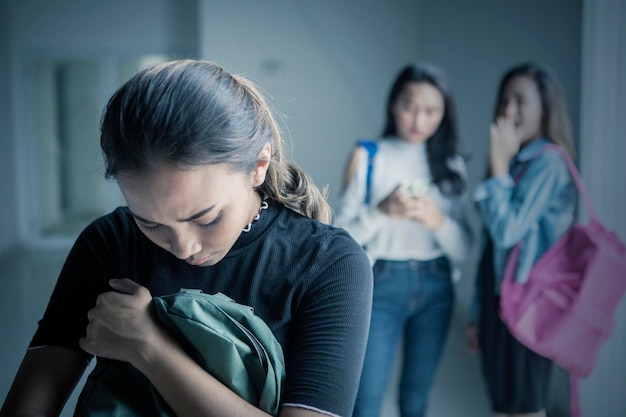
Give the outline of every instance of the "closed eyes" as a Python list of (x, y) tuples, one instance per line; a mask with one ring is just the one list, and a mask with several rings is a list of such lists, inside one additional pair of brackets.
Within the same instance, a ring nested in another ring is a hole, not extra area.
[(204, 224), (199, 224), (200, 227), (205, 228), (205, 229), (210, 228), (219, 224), (222, 219), (222, 213), (220, 212), (211, 222)]
[[(141, 229), (147, 232), (153, 232), (157, 230), (163, 226), (156, 223), (147, 223), (135, 217), (136, 222)], [(222, 219), (222, 215), (220, 212), (213, 220), (208, 223), (204, 224), (196, 223), (200, 228), (204, 229), (208, 229), (213, 227), (220, 223)]]
[(138, 226), (143, 230), (150, 232), (157, 230), (161, 225), (157, 224), (147, 224), (140, 220), (135, 218), (135, 221)]

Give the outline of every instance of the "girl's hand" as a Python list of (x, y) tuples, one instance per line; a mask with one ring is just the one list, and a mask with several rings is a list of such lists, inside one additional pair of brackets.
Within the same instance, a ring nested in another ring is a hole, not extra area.
[(466, 328), (465, 335), (466, 346), (471, 355), (477, 354), (480, 350), (478, 325), (475, 323), (469, 323)]
[(507, 174), (509, 169), (509, 162), (519, 150), (521, 145), (521, 139), (516, 129), (514, 120), (510, 118), (499, 117), (495, 123), (490, 125), (490, 153), (491, 171), (494, 176)]
[(140, 354), (144, 347), (149, 345), (162, 330), (158, 326), (152, 304), (152, 298), (150, 292), (144, 287), (129, 279), (114, 279), (110, 281), (110, 285), (115, 291), (103, 293), (98, 297), (95, 307), (88, 312), (89, 323), (86, 330), (86, 336), (80, 339), (79, 343), (81, 348), (89, 353), (99, 356), (122, 361), (132, 362), (134, 355)]
[(439, 229), (445, 220), (445, 216), (441, 212), (426, 195), (418, 197), (414, 197), (417, 203), (416, 208), (413, 214), (413, 219), (423, 224), (424, 226), (433, 231)]
[(408, 195), (399, 191), (399, 186), (383, 200), (378, 205), (379, 210), (393, 218), (413, 220), (421, 223), (426, 227), (432, 230), (437, 230), (443, 223), (445, 217), (426, 195), (416, 196)]
[(417, 200), (413, 197), (400, 192), (400, 185), (398, 185), (389, 195), (378, 204), (378, 209), (382, 212), (393, 218), (400, 219), (410, 219), (414, 217), (417, 206)]

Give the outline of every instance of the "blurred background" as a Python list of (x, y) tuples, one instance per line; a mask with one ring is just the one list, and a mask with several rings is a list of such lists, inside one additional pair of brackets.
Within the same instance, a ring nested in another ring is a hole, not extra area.
[[(78, 232), (92, 219), (124, 203), (114, 182), (105, 181), (99, 147), (98, 124), (102, 108), (113, 91), (139, 68), (150, 63), (177, 58), (200, 58), (216, 61), (230, 71), (248, 76), (263, 89), (280, 117), (293, 158), (321, 186), (327, 186), (330, 204), (335, 205), (345, 162), (356, 138), (377, 137), (382, 130), (385, 102), (392, 81), (401, 67), (410, 62), (427, 61), (441, 67), (449, 75), (456, 98), (463, 154), (467, 156), (470, 184), (473, 188), (483, 174), (487, 155), (488, 129), (499, 79), (505, 68), (530, 59), (550, 67), (564, 85), (580, 157), (577, 163), (603, 222), (626, 240), (625, 204), (626, 152), (624, 108), (626, 104), (626, 0), (263, 0), (106, 0), (0, 0), (0, 273), (0, 400), (4, 399), (21, 358), (47, 302), (63, 260)], [(489, 414), (477, 360), (464, 351), (462, 336), (478, 253), (476, 246), (458, 283), (456, 316), (431, 401), (431, 417), (480, 416)], [(626, 302), (616, 313), (616, 330), (603, 348), (594, 372), (581, 383), (582, 412), (587, 417), (618, 417), (626, 415)], [(559, 370), (553, 380), (554, 402), (550, 416), (568, 416), (567, 375)], [(383, 415), (396, 416), (395, 399), (390, 395)], [(476, 213), (471, 213), (474, 229), (481, 228)], [(63, 414), (71, 416), (74, 395)]]

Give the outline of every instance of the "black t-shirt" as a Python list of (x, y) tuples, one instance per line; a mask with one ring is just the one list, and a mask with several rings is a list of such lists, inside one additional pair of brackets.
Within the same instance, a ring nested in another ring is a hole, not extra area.
[(239, 303), (252, 306), (256, 314), (266, 322), (283, 348), (287, 379), (282, 403), (309, 407), (341, 416), (351, 415), (358, 386), (369, 324), (372, 290), (372, 275), (370, 263), (364, 251), (345, 231), (305, 217), (283, 206), (270, 202), (269, 207), (253, 225), (250, 232), (242, 234), (226, 256), (214, 266), (204, 267), (192, 266), (151, 242), (138, 228), (127, 208), (120, 208), (96, 220), (81, 233), (66, 260), (46, 311), (31, 342), (31, 346), (56, 345), (68, 347), (89, 357), (78, 345), (78, 341), (84, 334), (88, 322), (87, 313), (94, 305), (99, 294), (111, 290), (107, 281), (112, 278), (129, 278), (148, 288), (154, 297), (178, 292), (181, 288), (199, 289), (208, 294), (222, 292)]

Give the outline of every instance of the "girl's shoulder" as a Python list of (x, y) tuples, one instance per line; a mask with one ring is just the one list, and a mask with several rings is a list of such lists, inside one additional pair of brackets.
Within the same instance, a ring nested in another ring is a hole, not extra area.
[(95, 219), (83, 230), (83, 233), (91, 233), (95, 232), (100, 233), (123, 233), (127, 232), (132, 228), (134, 221), (131, 213), (127, 207), (120, 206), (110, 212)]
[(108, 247), (106, 248), (118, 247), (122, 248), (138, 244), (144, 244), (145, 237), (136, 225), (132, 214), (127, 207), (118, 207), (109, 213), (101, 216), (94, 220), (84, 228), (76, 239), (75, 246), (79, 246)]
[(541, 166), (551, 166), (555, 169), (568, 171), (566, 158), (568, 158), (567, 153), (565, 150), (557, 145), (547, 142), (545, 142), (525, 154), (520, 154), (520, 159), (522, 163), (526, 162), (530, 165)]
[(567, 151), (562, 147), (544, 138), (540, 138), (525, 146), (520, 150), (516, 156), (516, 159), (522, 163), (527, 162), (540, 161), (540, 163), (544, 163), (547, 161), (553, 161), (565, 164), (565, 158), (567, 158)]
[(353, 252), (362, 252), (362, 248), (350, 235), (347, 231), (342, 228), (329, 224), (323, 223), (300, 214), (286, 207), (281, 207), (282, 212), (271, 229), (271, 241), (281, 241), (286, 245), (303, 253), (325, 253), (338, 255)]
[(516, 177), (530, 179), (546, 183), (551, 182), (564, 187), (568, 185), (573, 181), (569, 170), (566, 151), (562, 151), (555, 147), (558, 145), (547, 144), (549, 145), (536, 148), (533, 153), (528, 153), (519, 160), (520, 165), (517, 171)]

